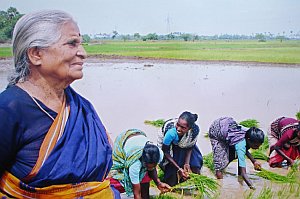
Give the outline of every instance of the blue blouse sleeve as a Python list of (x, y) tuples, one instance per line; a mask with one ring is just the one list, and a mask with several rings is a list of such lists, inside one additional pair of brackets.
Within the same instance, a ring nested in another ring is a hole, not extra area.
[(16, 130), (18, 126), (14, 119), (15, 118), (9, 110), (0, 107), (0, 114), (1, 118), (0, 127), (0, 177), (1, 176), (3, 169), (9, 164), (11, 160), (14, 156), (14, 148), (16, 147), (17, 143), (15, 143), (16, 139)]
[(235, 149), (238, 157), (238, 161), (239, 167), (244, 167), (245, 169), (246, 165), (246, 161), (245, 157), (246, 153), (246, 142), (244, 138), (243, 140), (239, 142), (235, 145)]
[(176, 128), (171, 128), (173, 129), (168, 130), (165, 135), (163, 140), (163, 144), (167, 145), (167, 146), (171, 145), (171, 144), (175, 139), (176, 141), (176, 137), (177, 133)]

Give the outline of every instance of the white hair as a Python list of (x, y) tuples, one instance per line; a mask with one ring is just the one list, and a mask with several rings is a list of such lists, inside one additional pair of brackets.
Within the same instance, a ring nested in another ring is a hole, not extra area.
[(70, 21), (75, 22), (71, 15), (63, 11), (55, 10), (44, 10), (41, 11), (30, 13), (23, 16), (19, 19), (14, 28), (12, 41), (13, 45), (13, 53), (15, 70), (15, 74), (9, 78), (9, 84), (12, 85), (26, 80), (30, 73), (29, 63), (29, 59), (27, 53), (30, 48), (48, 48), (59, 40), (61, 36), (61, 26)]

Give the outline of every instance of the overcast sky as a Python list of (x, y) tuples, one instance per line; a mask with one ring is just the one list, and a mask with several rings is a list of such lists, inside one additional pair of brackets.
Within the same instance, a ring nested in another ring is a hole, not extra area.
[(166, 34), (172, 32), (180, 32), (193, 33), (201, 35), (230, 34), (244, 34), (248, 35), (258, 33), (266, 33), (270, 32), (274, 34), (283, 33), (287, 34), (300, 32), (300, 0), (79, 0), (0, 0), (0, 10), (6, 10), (10, 7), (15, 7), (20, 13), (24, 14), (33, 11), (44, 9), (59, 9), (69, 12), (76, 20), (83, 34), (110, 33), (115, 30), (120, 34), (128, 34), (139, 33), (143, 35), (149, 33)]

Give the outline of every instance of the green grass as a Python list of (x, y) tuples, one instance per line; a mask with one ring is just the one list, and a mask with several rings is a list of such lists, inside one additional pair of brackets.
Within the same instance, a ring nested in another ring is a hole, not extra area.
[(0, 47), (0, 58), (2, 58), (11, 57), (12, 55), (12, 49), (9, 47)]
[[(181, 60), (205, 60), (242, 61), (260, 62), (279, 63), (300, 63), (300, 41), (291, 40), (282, 42), (276, 41), (258, 42), (254, 40), (235, 40), (231, 41), (215, 40), (207, 40), (203, 41), (192, 42), (176, 41), (129, 41), (125, 42), (121, 41), (105, 41), (101, 44), (87, 45), (83, 45), (89, 55), (108, 55), (131, 56), (154, 58), (178, 59)], [(0, 57), (7, 57), (11, 56), (10, 52), (10, 48), (4, 47), (0, 47)]]

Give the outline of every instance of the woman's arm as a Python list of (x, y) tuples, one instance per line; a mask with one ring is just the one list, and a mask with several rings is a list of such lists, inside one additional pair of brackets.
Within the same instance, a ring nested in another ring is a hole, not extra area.
[(181, 169), (177, 163), (175, 161), (170, 154), (170, 144), (169, 146), (164, 144), (162, 146), (162, 151), (164, 152), (165, 158), (179, 170), (180, 169)]
[(188, 174), (185, 173), (184, 169), (180, 168), (180, 167), (172, 157), (170, 154), (170, 146), (163, 144), (162, 147), (162, 149), (164, 153), (166, 159), (172, 164), (176, 167), (181, 177), (185, 180), (188, 178)]
[(141, 188), (140, 184), (133, 184), (133, 189), (134, 199), (142, 199), (141, 194)]
[(282, 148), (280, 148), (276, 146), (274, 148), (278, 154), (279, 154), (292, 165), (293, 165), (294, 161), (295, 160), (293, 160), (284, 153), (281, 149)]
[(167, 184), (166, 183), (162, 183), (159, 179), (157, 174), (157, 170), (155, 169), (151, 171), (148, 171), (148, 174), (151, 179), (153, 179), (154, 183), (156, 184), (158, 189), (163, 193), (170, 191), (171, 187)]
[(190, 149), (187, 149), (185, 160), (184, 169), (186, 172), (190, 172), (191, 171), (190, 166), (190, 160), (192, 152), (192, 148), (188, 148)]
[(246, 172), (246, 168), (244, 167), (239, 167), (239, 176), (240, 174), (247, 185), (248, 185), (250, 189), (255, 189), (255, 188), (251, 181), (248, 177), (248, 176)]
[(249, 151), (247, 149), (246, 154), (246, 156), (250, 159), (254, 166), (254, 169), (257, 170), (261, 170), (261, 163), (259, 162), (255, 159), (253, 157)]
[(293, 136), (293, 132), (294, 133), (292, 130), (288, 130), (290, 131), (285, 132), (282, 137), (278, 140), (276, 144), (270, 147), (270, 155), (273, 150), (274, 150), (285, 159), (291, 164), (293, 164), (294, 161), (284, 153), (281, 149), (287, 144), (288, 144), (289, 140), (291, 140)]

